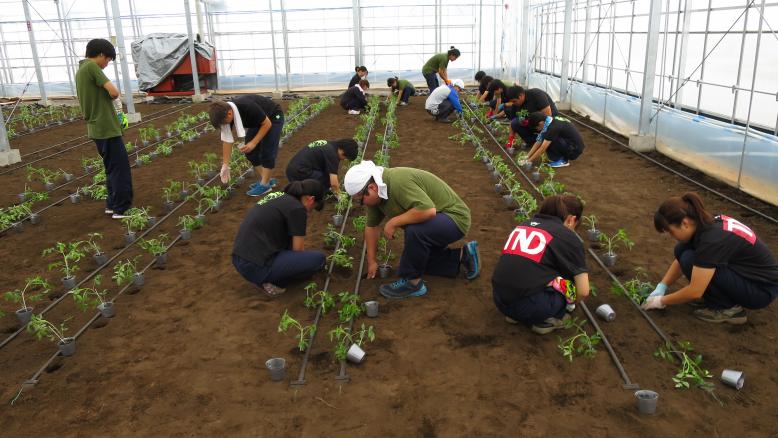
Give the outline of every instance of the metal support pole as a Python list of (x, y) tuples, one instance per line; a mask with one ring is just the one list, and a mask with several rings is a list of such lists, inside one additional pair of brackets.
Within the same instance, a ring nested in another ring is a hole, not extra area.
[[(477, 61), (477, 71), (481, 71), (482, 47), (482, 31), (483, 9), (483, 0), (479, 0), (479, 7), (478, 30), (478, 43), (479, 49)], [(523, 32), (522, 35), (526, 35), (526, 32)], [(527, 3), (526, 1), (523, 3)]]
[(651, 113), (653, 108), (653, 98), (659, 36), (659, 28), (661, 17), (661, 0), (651, 0), (650, 7), (645, 56), (643, 84), (641, 98), (638, 136), (630, 136), (629, 143), (630, 148), (641, 152), (650, 151), (655, 149), (655, 137), (650, 134)]
[(215, 39), (214, 35), (212, 18), (210, 12), (207, 1), (203, 4), (204, 10), (205, 21), (206, 25), (207, 37), (205, 36), (203, 37), (204, 41), (212, 42), (215, 46)]
[(135, 112), (131, 85), (123, 32), (120, 9), (119, 10), (118, 0), (111, 0), (111, 5), (114, 24), (116, 35), (117, 46), (118, 50), (117, 55), (120, 59), (121, 63), (123, 92), (127, 111), (126, 112), (128, 119), (131, 123), (136, 123), (141, 121), (141, 114)]
[(560, 101), (557, 107), (561, 110), (569, 110), (570, 108), (568, 99), (569, 77), (569, 64), (570, 54), (571, 36), (573, 4), (573, 0), (565, 0), (565, 7), (563, 37), (560, 92)]
[(274, 92), (278, 93), (279, 91), (278, 73), (277, 68), (277, 59), (275, 39), (274, 23), (272, 5), (272, 0), (268, 0), (269, 6), (269, 10), (271, 33), (272, 55), (273, 60), (274, 80), (275, 85)]
[[(522, 31), (524, 32), (519, 32), (521, 40), (520, 44), (519, 63), (521, 67), (519, 74), (520, 78), (519, 79), (521, 85), (528, 86), (528, 80), (530, 68), (528, 55), (529, 35), (529, 31)], [(522, 3), (522, 21), (521, 26), (525, 29), (529, 29), (529, 13), (530, 11), (529, 0), (524, 0)]]
[(203, 42), (205, 38), (202, 11), (201, 0), (195, 0), (195, 8), (197, 19), (198, 30), (198, 34)]
[[(741, 35), (741, 42), (736, 81), (735, 85), (732, 90), (734, 94), (734, 98), (732, 107), (732, 111), (730, 123), (734, 124), (740, 90), (743, 60), (744, 55), (745, 43), (748, 27), (748, 22), (750, 10), (750, 5), (746, 10), (744, 18), (743, 31)], [(761, 17), (760, 19), (760, 26), (761, 24)]]
[[(110, 15), (107, 0), (103, 0), (105, 12), (105, 16), (108, 33), (109, 38), (115, 46), (116, 42), (114, 38), (112, 29), (110, 21)], [(115, 76), (115, 81), (118, 83), (120, 79), (118, 68), (118, 63), (113, 61), (113, 68)]]
[(435, 53), (438, 53), (440, 49), (439, 50), (438, 31), (438, 12), (437, 14), (438, 6), (438, 0), (435, 0), (434, 5), (433, 13), (434, 15), (434, 33), (435, 37), (434, 50)]
[(285, 60), (286, 86), (286, 91), (291, 91), (290, 72), (290, 59), (289, 54), (288, 33), (287, 26), (286, 11), (285, 7), (284, 0), (280, 0), (281, 5), (282, 19), (282, 28), (284, 47)]
[(133, 9), (132, 14), (133, 15), (136, 22), (136, 25), (138, 34), (137, 36), (138, 38), (143, 36), (142, 26), (141, 25), (142, 21), (141, 18), (134, 12), (138, 9), (137, 8), (135, 4), (135, 0), (130, 0), (131, 5)]
[(57, 11), (60, 33), (60, 38), (62, 39), (63, 51), (67, 74), (71, 92), (72, 95), (76, 95), (73, 79), (72, 71), (70, 61), (68, 48), (66, 35), (64, 31), (63, 24), (62, 16), (60, 7), (61, 7), (59, 0), (54, 0)]
[(1, 110), (0, 113), (0, 167), (20, 162), (21, 160), (20, 154), (18, 149), (11, 149), (7, 136), (7, 133), (4, 118)]
[(683, 90), (682, 85), (685, 78), (685, 74), (686, 58), (688, 50), (688, 40), (691, 17), (692, 5), (693, 0), (686, 0), (684, 7), (684, 15), (683, 28), (681, 38), (681, 47), (679, 56), (679, 60), (677, 72), (677, 87), (675, 94), (674, 106), (677, 108), (682, 106)]
[(361, 18), (360, 0), (353, 0), (352, 5), (353, 27), (354, 37), (355, 65), (359, 66), (363, 65), (362, 39)]
[(135, 19), (134, 8), (134, 1), (130, 0), (128, 2), (130, 14), (130, 18), (131, 24), (133, 31), (133, 39), (137, 39), (139, 33), (137, 28), (137, 24)]
[(582, 81), (584, 84), (588, 84), (588, 67), (589, 47), (591, 39), (591, 9), (590, 4), (591, 0), (586, 0), (585, 23), (584, 45), (583, 48), (583, 57), (582, 62), (583, 66), (582, 77)]
[(32, 54), (36, 72), (36, 74), (40, 90), (40, 96), (41, 98), (40, 103), (45, 106), (48, 105), (48, 100), (46, 94), (40, 63), (37, 50), (37, 46), (34, 34), (29, 8), (28, 0), (22, 0), (25, 17)]
[(191, 63), (192, 75), (194, 94), (192, 99), (194, 103), (203, 102), (203, 97), (201, 94), (199, 76), (197, 66), (196, 53), (194, 44), (194, 40), (189, 0), (184, 0), (185, 13), (186, 17), (188, 37), (189, 54)]
[[(712, 9), (712, 0), (708, 0), (708, 4), (706, 18), (706, 24), (704, 36), (703, 48), (702, 52), (703, 56), (707, 53), (708, 35), (710, 23), (710, 17)], [(702, 94), (702, 86), (698, 81), (697, 86), (698, 90), (696, 113), (699, 114)], [(705, 62), (703, 61), (701, 66), (699, 82), (703, 80), (705, 76)]]

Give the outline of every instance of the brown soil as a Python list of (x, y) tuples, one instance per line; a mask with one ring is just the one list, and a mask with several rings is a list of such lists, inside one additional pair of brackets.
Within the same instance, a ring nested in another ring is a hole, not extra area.
[[(495, 194), (485, 168), (472, 160), (473, 148), (447, 139), (457, 131), (452, 126), (433, 123), (423, 109), (423, 98), (413, 98), (410, 106), (398, 108), (400, 147), (391, 151), (391, 165), (417, 167), (432, 171), (448, 182), (470, 205), (474, 222), (467, 239), (479, 240), (484, 269), (478, 280), (427, 278), (429, 295), (401, 302), (382, 300), (379, 319), (357, 321), (375, 325), (378, 340), (366, 347), (368, 355), (363, 365), (348, 367), (350, 383), (335, 381), (339, 366), (333, 361), (326, 333), (335, 321), (327, 314), (313, 345), (304, 387), (290, 388), (287, 382), (296, 379), (302, 357), (291, 334), (277, 334), (277, 323), (284, 308), (307, 324), (313, 314), (302, 306), (302, 284), (275, 300), (266, 299), (236, 273), (228, 260), (233, 238), (247, 209), (256, 201), (243, 195), (244, 185), (188, 244), (173, 248), (168, 269), (149, 271), (143, 291), (117, 299), (117, 316), (102, 328), (86, 330), (73, 357), (58, 360), (34, 387), (25, 390), (13, 406), (2, 404), (0, 426), (8, 435), (134, 435), (331, 436), (340, 431), (357, 436), (540, 436), (576, 434), (594, 436), (772, 435), (778, 420), (772, 402), (778, 395), (774, 369), (777, 325), (774, 309), (750, 312), (747, 326), (713, 326), (695, 320), (686, 305), (650, 314), (670, 337), (691, 341), (704, 357), (704, 366), (717, 376), (724, 367), (746, 371), (746, 387), (739, 393), (716, 382), (716, 393), (723, 406), (701, 390), (673, 390), (675, 367), (651, 357), (661, 340), (625, 298), (611, 296), (608, 278), (590, 261), (593, 280), (601, 292), (588, 303), (592, 310), (601, 302), (609, 302), (619, 314), (615, 322), (602, 326), (634, 382), (660, 393), (659, 410), (653, 418), (637, 415), (631, 391), (622, 389), (619, 376), (602, 346), (596, 357), (567, 363), (557, 351), (555, 336), (540, 337), (521, 326), (506, 325), (491, 301), (490, 275), (505, 238), (513, 226), (512, 215)], [(558, 171), (558, 179), (587, 201), (587, 213), (597, 213), (606, 232), (624, 226), (637, 243), (631, 252), (623, 253), (615, 271), (624, 280), (634, 275), (633, 268), (643, 266), (653, 282), (660, 277), (672, 257), (672, 241), (651, 228), (652, 211), (666, 196), (691, 189), (690, 185), (584, 129), (587, 151), (573, 166)], [(58, 240), (80, 238), (93, 231), (105, 232), (105, 247), (119, 244), (122, 228), (104, 217), (97, 202), (54, 208), (38, 227), (0, 239), (0, 256), (6, 264), (0, 283), (17, 287), (25, 276), (44, 272), (40, 250)], [(152, 205), (161, 212), (160, 188), (168, 178), (185, 178), (187, 161), (217, 147), (215, 134), (135, 172), (139, 205)], [(0, 351), (2, 400), (9, 400), (55, 349), (49, 342), (35, 342), (26, 333)], [(295, 135), (281, 151), (275, 176), (283, 181), (283, 167), (295, 151), (313, 139), (350, 137), (359, 121), (332, 106)], [(778, 249), (778, 229), (706, 194), (708, 206), (746, 221), (773, 249)], [(320, 235), (334, 209), (331, 204), (310, 218), (308, 248), (322, 248)], [(286, 357), (289, 370), (285, 383), (270, 383), (263, 362), (274, 355)], [(49, 315), (55, 321), (74, 314), (73, 328), (88, 319), (65, 302)], [(352, 290), (355, 274), (334, 276), (332, 291)], [(378, 280), (367, 280), (360, 291), (365, 298), (377, 298)], [(0, 320), (5, 331), (15, 329), (11, 314)], [(161, 225), (161, 231), (176, 234), (173, 218)], [(88, 260), (81, 271), (94, 269)], [(376, 151), (371, 140), (368, 158)], [(359, 248), (350, 251), (358, 260)]]

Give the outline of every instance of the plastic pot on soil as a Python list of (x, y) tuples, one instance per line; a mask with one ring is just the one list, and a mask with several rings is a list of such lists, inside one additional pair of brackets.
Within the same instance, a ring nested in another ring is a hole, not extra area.
[(158, 157), (158, 153), (154, 151), (153, 151), (149, 153), (149, 157), (150, 156), (152, 160), (157, 158)]
[(166, 252), (161, 254), (155, 255), (155, 266), (159, 268), (162, 268), (166, 266), (168, 254)]
[(338, 227), (342, 226), (344, 220), (344, 216), (341, 214), (334, 214), (336, 215), (332, 215), (332, 220), (334, 227)]
[(508, 208), (510, 208), (513, 206), (514, 202), (512, 195), (508, 194), (502, 196), (503, 201)]
[(378, 270), (379, 268), (379, 276), (381, 279), (385, 279), (389, 277), (392, 268), (391, 265), (379, 265)]
[(69, 195), (71, 203), (73, 204), (77, 204), (80, 203), (81, 197), (81, 195), (77, 193), (72, 193), (74, 194)]
[(23, 223), (20, 221), (12, 224), (11, 227), (12, 231), (19, 232), (19, 233), (23, 231)]
[(31, 213), (29, 217), (31, 224), (33, 224), (34, 225), (39, 223), (40, 222), (40, 218), (39, 214), (35, 213)]
[(495, 181), (495, 182), (500, 180), (500, 172), (497, 170), (493, 170), (491, 174), (493, 181)]
[(485, 156), (483, 156), (482, 159), (482, 163), (486, 164), (490, 162), (489, 157)]
[(196, 183), (201, 186), (205, 184), (207, 179), (200, 177), (196, 179)]
[(612, 307), (608, 304), (603, 304), (596, 308), (596, 314), (603, 320), (607, 322), (611, 322), (615, 319), (616, 315)]
[(184, 241), (189, 241), (191, 238), (191, 230), (182, 229), (180, 232), (181, 239)]
[(530, 177), (533, 182), (539, 182), (541, 178), (540, 172), (538, 171), (533, 171), (532, 173), (531, 171)]
[(76, 345), (76, 341), (74, 337), (67, 337), (62, 340), (58, 342), (58, 348), (61, 355), (67, 357), (71, 356), (75, 353)]
[(222, 205), (222, 201), (220, 200), (216, 202), (212, 208), (211, 213), (215, 213), (219, 211)]
[(347, 358), (350, 362), (358, 364), (362, 362), (366, 353), (361, 347), (356, 344), (352, 344), (347, 353)]
[(181, 190), (180, 195), (180, 196), (182, 199), (188, 197), (189, 193), (188, 190), (184, 189), (185, 190)]
[(175, 205), (175, 203), (171, 201), (167, 201), (164, 203), (164, 207), (165, 209), (168, 213), (170, 212), (174, 209)]
[(108, 260), (108, 256), (103, 253), (95, 253), (93, 256), (93, 260), (94, 260), (97, 266), (101, 266), (105, 264)]
[(722, 370), (721, 378), (722, 382), (738, 390), (740, 390), (743, 386), (745, 377), (743, 372), (735, 370), (727, 369)]
[(65, 173), (64, 172), (63, 177), (66, 182), (69, 182), (73, 180), (74, 176), (73, 174)]
[(139, 160), (141, 159), (136, 159), (135, 166), (138, 167), (142, 167), (143, 165), (143, 161)]
[(614, 266), (617, 260), (617, 254), (607, 254), (607, 253), (602, 255), (602, 259), (603, 263), (606, 267), (610, 267)]
[(531, 171), (533, 166), (531, 162), (527, 162), (521, 165), (521, 169), (526, 172), (527, 172)]
[(492, 163), (488, 162), (487, 164), (486, 162), (486, 168), (489, 170), (487, 171), (493, 172), (495, 169)]
[(503, 185), (500, 183), (498, 183), (494, 185), (494, 188), (495, 192), (499, 194), (502, 193), (503, 189)]
[(149, 216), (147, 222), (147, 226), (151, 227), (155, 225), (157, 221), (156, 217), (154, 216)]
[(129, 245), (135, 242), (136, 238), (136, 233), (134, 232), (130, 232), (125, 234), (125, 241), (126, 245)]
[(44, 186), (45, 190), (50, 191), (54, 189), (55, 185), (53, 182), (47, 182), (49, 183), (44, 183)]
[(16, 316), (20, 323), (22, 327), (26, 327), (30, 320), (33, 313), (33, 307), (27, 307), (25, 308), (16, 310)]
[(265, 364), (269, 374), (271, 381), (282, 381), (285, 377), (286, 373), (285, 364), (285, 358), (272, 358), (267, 360)]
[(599, 230), (595, 229), (587, 229), (586, 232), (587, 238), (590, 242), (595, 243), (599, 241), (599, 237), (601, 233)]
[(659, 394), (653, 391), (647, 390), (639, 390), (634, 393), (637, 402), (637, 406), (638, 412), (642, 414), (646, 414), (650, 415), (655, 413), (659, 396)]
[(26, 194), (24, 193), (19, 193), (17, 196), (19, 200), (19, 202), (24, 202), (26, 199)]
[(507, 153), (512, 156), (514, 155), (516, 151), (514, 147), (511, 147), (506, 149)]
[(115, 315), (115, 311), (114, 307), (113, 302), (105, 302), (97, 306), (97, 308), (103, 318), (111, 318)]
[(145, 281), (143, 273), (137, 272), (133, 274), (133, 285), (138, 289), (139, 289), (143, 286)]
[(199, 215), (199, 214), (194, 217), (202, 224), (205, 225), (206, 221), (206, 216), (204, 215)]
[(75, 288), (76, 286), (76, 277), (72, 275), (71, 276), (65, 277), (61, 279), (62, 283), (66, 290), (71, 290)]
[(364, 305), (365, 313), (368, 317), (373, 318), (377, 317), (378, 316), (379, 308), (379, 302), (377, 301), (366, 301), (368, 302), (364, 302)]
[(207, 172), (207, 178), (210, 179), (215, 177), (218, 173), (218, 171), (214, 170)]

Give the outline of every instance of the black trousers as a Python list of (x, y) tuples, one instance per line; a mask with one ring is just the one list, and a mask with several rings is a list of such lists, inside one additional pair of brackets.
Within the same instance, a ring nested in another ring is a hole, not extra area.
[(131, 207), (133, 198), (132, 176), (128, 157), (122, 137), (119, 136), (106, 139), (93, 139), (97, 147), (98, 152), (102, 158), (106, 174), (106, 185), (108, 194), (106, 200), (106, 207), (116, 213), (121, 214)]

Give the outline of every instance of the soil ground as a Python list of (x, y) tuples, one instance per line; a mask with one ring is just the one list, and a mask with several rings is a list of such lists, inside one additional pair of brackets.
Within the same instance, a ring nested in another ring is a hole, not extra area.
[[(35, 386), (22, 392), (14, 405), (0, 403), (0, 428), (6, 435), (125, 436), (331, 436), (343, 431), (355, 436), (542, 436), (574, 434), (588, 436), (774, 436), (778, 419), (773, 402), (778, 396), (775, 368), (778, 326), (774, 308), (751, 312), (745, 326), (715, 326), (695, 320), (685, 305), (650, 314), (671, 338), (691, 341), (704, 358), (703, 365), (717, 376), (724, 367), (746, 371), (746, 387), (738, 393), (713, 379), (720, 403), (701, 390), (675, 390), (671, 379), (677, 367), (651, 357), (662, 341), (625, 298), (611, 296), (608, 277), (589, 259), (592, 277), (600, 292), (587, 303), (590, 309), (608, 301), (619, 315), (613, 323), (601, 325), (633, 381), (660, 393), (659, 410), (652, 418), (638, 415), (631, 391), (622, 389), (619, 376), (602, 345), (594, 358), (566, 362), (558, 351), (556, 336), (537, 336), (524, 327), (506, 324), (491, 300), (490, 275), (514, 221), (495, 192), (485, 166), (472, 160), (473, 148), (447, 139), (457, 128), (433, 122), (423, 109), (423, 97), (398, 110), (399, 147), (391, 151), (390, 165), (424, 168), (446, 180), (471, 208), (473, 226), (466, 238), (479, 240), (483, 272), (477, 280), (426, 278), (429, 295), (404, 301), (388, 301), (378, 296), (379, 279), (362, 282), (362, 297), (380, 300), (380, 317), (357, 322), (375, 325), (377, 340), (368, 346), (365, 363), (348, 367), (349, 383), (334, 380), (340, 366), (333, 361), (327, 332), (334, 323), (333, 313), (325, 316), (312, 348), (304, 387), (290, 387), (300, 368), (301, 358), (291, 334), (277, 333), (278, 319), (285, 309), (306, 324), (314, 315), (302, 306), (302, 283), (275, 300), (266, 298), (234, 272), (229, 257), (235, 234), (246, 212), (257, 200), (243, 195), (244, 185), (189, 243), (174, 247), (166, 270), (150, 270), (141, 292), (117, 299), (117, 317), (83, 333), (75, 356), (57, 359)], [(596, 213), (605, 232), (624, 227), (637, 243), (631, 252), (622, 252), (615, 273), (624, 281), (640, 266), (652, 281), (658, 280), (671, 261), (673, 241), (653, 230), (651, 217), (663, 198), (695, 188), (591, 131), (582, 128), (587, 147), (583, 156), (556, 177), (586, 201), (586, 213)], [(121, 226), (103, 217), (99, 202), (64, 204), (45, 215), (40, 226), (0, 238), (0, 256), (6, 265), (0, 276), (0, 283), (16, 288), (26, 276), (45, 272), (39, 251), (57, 240), (81, 239), (89, 232), (105, 232), (104, 246), (112, 252), (121, 244)], [(161, 213), (161, 188), (167, 179), (187, 179), (186, 161), (218, 148), (217, 134), (213, 133), (134, 173), (138, 205), (151, 205)], [(36, 342), (25, 333), (0, 351), (0, 400), (8, 401), (55, 349), (49, 342)], [(280, 153), (275, 176), (283, 183), (285, 164), (298, 149), (314, 139), (351, 137), (359, 121), (333, 105), (291, 137)], [(703, 192), (708, 207), (746, 222), (774, 249), (778, 251), (778, 227)], [(332, 204), (309, 217), (308, 248), (322, 248), (321, 234), (334, 208)], [(274, 356), (286, 357), (289, 373), (283, 383), (268, 380), (263, 361)], [(88, 318), (64, 302), (48, 315), (55, 321), (74, 316), (71, 327), (78, 327)], [(335, 274), (330, 290), (352, 290), (356, 275)], [(36, 135), (41, 145), (56, 141), (57, 130)], [(12, 314), (0, 320), (5, 334), (15, 330)], [(174, 217), (160, 226), (162, 232), (177, 234)], [(374, 155), (377, 144), (371, 139), (366, 157)], [(90, 261), (84, 261), (81, 273), (94, 269)], [(359, 259), (361, 240), (350, 254)], [(401, 238), (391, 244), (399, 252)], [(323, 284), (323, 273), (314, 279)]]

